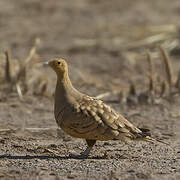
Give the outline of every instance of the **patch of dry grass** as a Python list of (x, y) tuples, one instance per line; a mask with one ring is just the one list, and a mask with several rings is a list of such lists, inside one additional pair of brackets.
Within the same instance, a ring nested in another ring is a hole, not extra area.
[[(140, 102), (152, 103), (156, 101), (156, 99), (171, 97), (171, 96), (180, 92), (180, 72), (177, 78), (173, 71), (172, 62), (168, 54), (173, 52), (177, 52), (180, 48), (179, 35), (179, 25), (174, 25), (168, 24), (170, 25), (149, 26), (151, 25), (135, 26), (130, 28), (125, 26), (121, 28), (119, 34), (109, 39), (77, 39), (72, 43), (72, 47), (69, 47), (69, 51), (74, 49), (77, 51), (81, 51), (85, 48), (89, 51), (91, 48), (99, 50), (95, 47), (100, 47), (108, 52), (112, 55), (120, 56), (128, 61), (129, 61), (129, 66), (140, 63), (142, 62), (136, 60), (140, 58), (139, 54), (145, 57), (146, 56), (149, 72), (143, 75), (144, 77), (148, 78), (148, 87), (143, 87), (143, 92), (138, 93), (137, 88), (140, 85), (130, 79), (129, 87), (129, 91), (124, 92), (116, 90), (97, 95), (97, 98), (106, 99), (112, 95), (119, 96), (119, 101), (124, 102), (133, 101)], [(29, 93), (31, 94), (43, 96), (52, 97), (52, 93), (48, 92), (48, 87), (52, 80), (42, 71), (38, 68), (42, 65), (40, 56), (37, 54), (37, 50), (40, 40), (36, 38), (34, 45), (30, 50), (29, 54), (24, 60), (14, 59), (9, 50), (0, 54), (0, 86), (1, 94), (15, 93), (23, 100), (23, 96)], [(154, 58), (158, 59), (160, 65), (162, 65), (161, 70), (156, 67), (157, 62), (154, 62)], [(112, 33), (114, 29), (120, 28), (112, 25), (109, 30)], [(142, 66), (144, 67), (144, 61)]]
[(22, 101), (23, 97), (23, 96), (29, 93), (36, 95), (46, 96), (50, 96), (47, 91), (48, 82), (51, 81), (44, 73), (39, 70), (39, 68), (43, 66), (43, 63), (37, 53), (37, 49), (40, 42), (40, 40), (36, 38), (34, 45), (30, 50), (29, 54), (28, 55), (23, 61), (19, 59), (14, 59), (11, 54), (9, 50), (1, 54), (0, 59), (1, 64), (0, 65), (1, 72), (0, 77), (0, 86), (1, 92), (7, 95), (7, 93), (17, 93), (17, 94)]

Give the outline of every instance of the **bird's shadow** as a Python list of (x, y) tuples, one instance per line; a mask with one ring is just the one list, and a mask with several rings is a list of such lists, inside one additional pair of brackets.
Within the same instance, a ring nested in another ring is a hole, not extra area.
[[(48, 159), (58, 159), (62, 160), (75, 159), (81, 159), (82, 161), (82, 158), (68, 156), (64, 155), (65, 156), (49, 155), (14, 155), (6, 154), (2, 154), (1, 156), (0, 154), (0, 159), (7, 159), (20, 160), (35, 159), (45, 160)], [(89, 157), (85, 159), (95, 159), (97, 160), (100, 159), (98, 160), (102, 159), (106, 159), (106, 157), (104, 156), (91, 156), (93, 157)]]

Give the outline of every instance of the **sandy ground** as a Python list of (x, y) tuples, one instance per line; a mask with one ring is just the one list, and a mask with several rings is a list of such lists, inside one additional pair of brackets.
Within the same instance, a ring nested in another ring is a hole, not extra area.
[[(130, 143), (124, 143), (116, 141), (98, 142), (95, 146), (89, 158), (85, 160), (73, 159), (68, 156), (72, 152), (80, 153), (85, 147), (85, 141), (78, 139), (73, 139), (57, 129), (53, 114), (53, 99), (28, 94), (21, 101), (16, 93), (5, 94), (1, 89), (0, 94), (0, 179), (124, 179), (128, 180), (145, 179), (180, 179), (180, 122), (179, 118), (180, 98), (178, 93), (162, 101), (157, 100), (155, 104), (139, 103), (127, 103), (120, 103), (117, 96), (107, 97), (106, 102), (139, 127), (149, 128), (152, 132), (153, 136), (170, 144), (169, 146), (159, 143), (148, 143), (144, 142)], [(38, 53), (44, 60), (54, 57), (63, 57), (67, 59), (70, 67), (70, 76), (75, 87), (88, 94), (95, 96), (102, 93), (122, 89), (126, 90), (131, 80), (140, 85), (141, 89), (145, 88), (147, 78), (145, 74), (147, 62), (139, 60), (126, 62), (127, 55), (141, 54), (144, 49), (140, 48), (131, 48), (127, 50), (127, 42), (138, 39), (141, 34), (136, 35), (133, 28), (138, 26), (170, 24), (176, 24), (179, 20), (180, 0), (174, 0), (172, 4), (167, 0), (152, 1), (136, 0), (125, 0), (100, 1), (80, 0), (55, 1), (25, 0), (14, 1), (10, 0), (0, 0), (0, 48), (1, 52), (10, 48), (13, 58), (25, 59), (37, 36), (41, 41)], [(49, 69), (39, 69), (45, 72), (43, 76), (48, 76), (53, 80), (48, 89), (53, 92), (55, 84), (55, 74)], [(177, 72), (180, 66), (178, 54), (172, 54), (173, 67)], [(113, 39), (119, 38), (118, 42), (111, 43)], [(146, 34), (145, 29), (142, 34)]]

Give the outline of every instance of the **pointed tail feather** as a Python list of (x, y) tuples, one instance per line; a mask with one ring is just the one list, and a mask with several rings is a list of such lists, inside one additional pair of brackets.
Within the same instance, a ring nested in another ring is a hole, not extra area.
[(158, 139), (155, 139), (149, 136), (146, 136), (144, 139), (144, 141), (151, 142), (158, 142), (169, 146), (170, 144), (162, 141)]
[(142, 137), (139, 139), (149, 142), (158, 142), (169, 146), (171, 144), (162, 141), (158, 139), (153, 138), (152, 139), (151, 134), (149, 129), (139, 128), (142, 132), (141, 135)]

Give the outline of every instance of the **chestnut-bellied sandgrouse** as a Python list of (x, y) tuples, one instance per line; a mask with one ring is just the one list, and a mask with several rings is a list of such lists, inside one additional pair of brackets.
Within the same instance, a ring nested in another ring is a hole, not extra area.
[(55, 59), (46, 63), (57, 73), (57, 81), (55, 93), (55, 104), (54, 111), (56, 122), (61, 129), (72, 137), (85, 139), (87, 143), (87, 149), (78, 156), (82, 158), (87, 158), (90, 151), (97, 140), (103, 141), (112, 140), (119, 140), (125, 142), (130, 142), (138, 140), (143, 140), (147, 141), (152, 139), (148, 130), (146, 129), (140, 129), (136, 127), (121, 115), (112, 108), (106, 104), (101, 100), (91, 97), (80, 92), (74, 88), (69, 78), (68, 71), (68, 66), (65, 60), (61, 59)]

